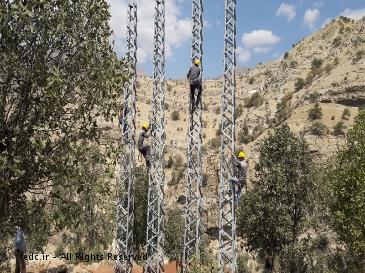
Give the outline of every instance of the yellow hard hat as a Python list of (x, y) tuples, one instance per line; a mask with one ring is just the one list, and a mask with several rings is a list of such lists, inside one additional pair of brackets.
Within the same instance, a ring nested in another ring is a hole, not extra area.
[(244, 158), (245, 157), (245, 153), (242, 151), (241, 150), (238, 154), (238, 158)]
[(201, 63), (199, 59), (195, 59), (194, 62), (194, 64), (199, 65), (201, 64), (199, 63)]
[(148, 122), (143, 122), (142, 124), (142, 128), (146, 128), (144, 129), (148, 130), (149, 126)]

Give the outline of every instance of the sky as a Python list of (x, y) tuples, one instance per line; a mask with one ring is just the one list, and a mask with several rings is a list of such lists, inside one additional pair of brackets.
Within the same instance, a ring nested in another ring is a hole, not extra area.
[[(338, 16), (343, 15), (357, 20), (365, 16), (365, 0), (299, 0), (295, 1), (259, 0), (252, 1), (246, 0), (237, 0), (237, 47), (236, 54), (238, 67), (253, 67), (260, 63), (278, 59), (298, 41), (323, 27), (328, 22)], [(185, 77), (191, 63), (190, 59), (191, 51), (191, 0), (166, 0), (166, 79), (181, 79)], [(204, 11), (203, 18), (204, 24), (203, 37), (204, 41), (203, 48), (203, 58), (204, 78), (213, 78), (223, 74), (224, 22), (224, 0), (203, 0)], [(152, 74), (152, 63), (154, 6), (155, 0), (137, 0), (138, 10), (138, 48), (137, 52), (138, 70), (142, 71), (148, 75)], [(125, 54), (126, 25), (127, 15), (127, 6), (128, 0), (107, 0), (110, 6), (110, 25), (113, 31), (112, 39), (114, 43), (113, 47), (121, 59)]]

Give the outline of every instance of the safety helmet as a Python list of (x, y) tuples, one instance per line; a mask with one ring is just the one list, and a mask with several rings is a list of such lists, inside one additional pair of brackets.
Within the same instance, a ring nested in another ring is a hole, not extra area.
[(201, 63), (199, 59), (195, 59), (194, 62), (195, 65), (200, 65), (200, 63)]
[(142, 128), (145, 128), (147, 131), (149, 129), (149, 125), (148, 122), (143, 122), (142, 124)]
[(245, 158), (245, 153), (242, 151), (241, 150), (238, 154), (238, 158)]

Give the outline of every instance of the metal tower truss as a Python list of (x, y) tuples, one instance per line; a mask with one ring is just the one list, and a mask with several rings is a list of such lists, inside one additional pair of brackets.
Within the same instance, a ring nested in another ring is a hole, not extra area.
[[(192, 106), (197, 96), (197, 92), (195, 92), (194, 98), (190, 101), (189, 108), (190, 115), (189, 118), (187, 166), (187, 183), (186, 194), (185, 217), (184, 249), (183, 264), (183, 272), (189, 272), (189, 263), (193, 255), (199, 255), (199, 249), (201, 233), (201, 229), (200, 225), (201, 221), (202, 199), (201, 189), (202, 187), (202, 107), (202, 98), (199, 104), (192, 113)], [(203, 52), (202, 48), (203, 38), (202, 36), (203, 22), (202, 18), (203, 10), (202, 0), (192, 0), (192, 60), (197, 58), (202, 60)], [(202, 72), (200, 76), (202, 77)]]
[(235, 70), (236, 62), (235, 58), (236, 40), (236, 0), (225, 0), (225, 29), (224, 52), (224, 84), (222, 96), (221, 117), (221, 139), (219, 189), (219, 253), (220, 273), (228, 271), (232, 273), (236, 273), (236, 226), (235, 203), (235, 196), (234, 191), (228, 180), (234, 176), (234, 168), (232, 162), (232, 158), (235, 152), (235, 91), (236, 87), (235, 76)]
[(164, 212), (163, 208), (164, 196), (164, 179), (163, 160), (165, 144), (164, 113), (165, 87), (165, 0), (155, 0), (155, 20), (153, 66), (154, 64), (153, 75), (152, 110), (151, 131), (151, 167), (149, 171), (148, 205), (147, 220), (147, 237), (146, 252), (148, 256), (144, 270), (146, 272), (159, 273), (164, 271)]
[[(122, 114), (123, 116), (121, 128), (123, 151), (120, 158), (120, 182), (118, 206), (117, 241), (117, 251), (119, 255), (130, 255), (133, 251), (133, 235), (134, 213), (134, 196), (133, 192), (134, 184), (135, 156), (135, 123), (136, 109), (135, 105), (136, 97), (136, 65), (137, 59), (136, 55), (137, 49), (137, 6), (134, 1), (129, 4), (128, 13), (127, 36), (127, 45), (126, 58), (129, 68), (130, 79), (124, 88), (122, 107)], [(132, 260), (124, 260), (116, 262), (116, 272), (130, 273), (132, 270)]]

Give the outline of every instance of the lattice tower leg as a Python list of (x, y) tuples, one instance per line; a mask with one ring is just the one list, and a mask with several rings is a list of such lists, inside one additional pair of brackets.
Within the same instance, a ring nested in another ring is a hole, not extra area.
[[(135, 105), (136, 97), (136, 67), (137, 59), (136, 55), (137, 49), (137, 6), (134, 1), (129, 4), (128, 9), (127, 42), (126, 59), (129, 67), (130, 79), (124, 88), (122, 106), (123, 118), (121, 128), (123, 151), (120, 158), (120, 182), (118, 206), (117, 235), (117, 253), (120, 255), (129, 255), (133, 253), (133, 235), (134, 213), (134, 194), (133, 190), (134, 186), (135, 156), (135, 123), (136, 109)], [(128, 273), (132, 273), (132, 260), (125, 260), (117, 261), (115, 271)]]
[[(199, 249), (201, 234), (202, 192), (201, 194), (202, 184), (202, 101), (202, 97), (200, 98), (200, 102), (192, 112), (192, 105), (197, 99), (197, 91), (196, 89), (193, 97), (190, 96), (189, 111), (188, 145), (187, 166), (187, 181), (186, 194), (185, 217), (184, 247), (183, 260), (183, 272), (189, 272), (189, 264), (193, 255), (196, 255), (199, 260)], [(202, 50), (203, 38), (202, 36), (203, 22), (202, 16), (203, 10), (202, 0), (193, 0), (192, 3), (192, 61), (197, 58), (201, 60), (201, 72), (203, 71), (202, 66), (203, 48)]]
[(224, 84), (222, 96), (221, 116), (221, 138), (219, 196), (219, 253), (220, 273), (228, 271), (234, 273), (236, 272), (236, 222), (235, 199), (234, 189), (231, 186), (228, 180), (234, 175), (234, 171), (232, 161), (235, 151), (235, 91), (236, 87), (235, 76), (235, 70), (236, 62), (235, 58), (236, 38), (236, 0), (225, 0), (225, 29), (224, 52)]
[(165, 0), (156, 0), (155, 5), (155, 21), (154, 44), (153, 63), (154, 67), (153, 72), (152, 112), (151, 129), (151, 167), (149, 173), (148, 208), (147, 217), (147, 241), (146, 250), (148, 257), (145, 267), (145, 272), (150, 272), (157, 273), (164, 272), (164, 212), (163, 208), (164, 198), (164, 181), (165, 177), (163, 167), (163, 160), (165, 144), (164, 112), (165, 90)]

